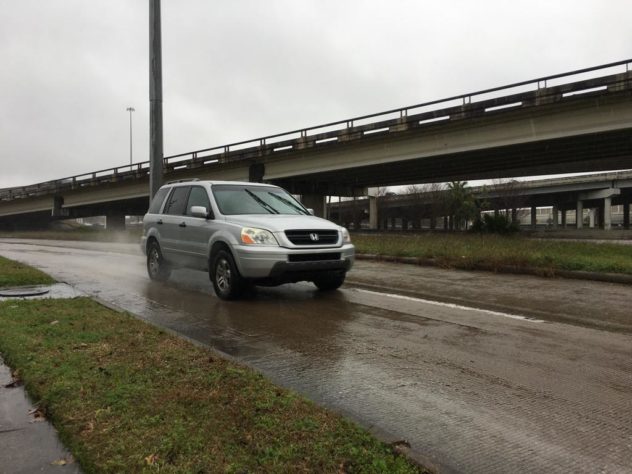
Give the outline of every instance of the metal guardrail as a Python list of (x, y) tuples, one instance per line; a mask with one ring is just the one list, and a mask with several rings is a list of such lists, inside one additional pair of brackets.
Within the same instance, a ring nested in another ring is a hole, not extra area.
[[(396, 132), (440, 122), (532, 105), (581, 94), (599, 92), (618, 85), (630, 86), (632, 58), (602, 65), (515, 83), (507, 85), (375, 113), (257, 138), (170, 156), (162, 158), (165, 171), (216, 165), (257, 157), (279, 152), (301, 149), (369, 136), (383, 132)], [(106, 182), (115, 182), (146, 177), (149, 172), (149, 161), (105, 169), (26, 186), (0, 189), (0, 201), (46, 194), (54, 194), (69, 189), (78, 189)], [(618, 73), (554, 85), (549, 84), (554, 80), (567, 78), (615, 68), (626, 69)], [(496, 94), (520, 88), (528, 89), (508, 95)]]

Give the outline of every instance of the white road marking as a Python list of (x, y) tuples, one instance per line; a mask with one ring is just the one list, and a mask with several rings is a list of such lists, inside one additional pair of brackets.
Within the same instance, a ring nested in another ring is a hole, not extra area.
[(363, 289), (355, 288), (352, 291), (362, 292), (378, 296), (386, 297), (408, 301), (416, 302), (449, 308), (467, 311), (473, 311), (486, 314), (508, 318), (536, 323), (542, 323), (546, 321), (530, 317), (489, 310), (471, 307), (456, 304), (430, 300), (402, 295), (389, 293), (385, 293)]

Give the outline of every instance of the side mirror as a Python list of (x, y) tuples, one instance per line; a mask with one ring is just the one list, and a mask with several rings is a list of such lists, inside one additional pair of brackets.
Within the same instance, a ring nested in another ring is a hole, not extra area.
[(314, 209), (311, 208), (307, 208), (308, 213), (313, 216), (314, 214)]
[(190, 209), (190, 215), (194, 217), (203, 218), (208, 218), (208, 211), (206, 207), (202, 206), (192, 206)]

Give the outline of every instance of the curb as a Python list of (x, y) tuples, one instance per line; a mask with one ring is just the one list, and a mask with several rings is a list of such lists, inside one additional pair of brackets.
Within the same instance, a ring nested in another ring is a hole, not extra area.
[(497, 273), (522, 274), (548, 278), (560, 277), (568, 279), (587, 280), (621, 284), (632, 285), (632, 275), (626, 274), (591, 272), (587, 271), (557, 270), (550, 268), (524, 267), (505, 265), (495, 266), (483, 264), (474, 264), (462, 267), (445, 265), (435, 259), (429, 258), (407, 257), (373, 254), (356, 254), (355, 259), (362, 260), (380, 262), (397, 263), (424, 266), (429, 266), (450, 269), (448, 268), (469, 271), (487, 271)]

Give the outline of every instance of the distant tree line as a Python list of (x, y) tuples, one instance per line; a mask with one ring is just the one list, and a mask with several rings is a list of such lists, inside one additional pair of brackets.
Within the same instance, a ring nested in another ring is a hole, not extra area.
[[(419, 185), (410, 185), (398, 194), (391, 192), (385, 187), (377, 188), (378, 227), (382, 229), (393, 228), (396, 218), (400, 224), (400, 228), (405, 230), (421, 228), (422, 219), (426, 221), (431, 229), (465, 230), (470, 229), (475, 231), (501, 233), (512, 232), (518, 229), (519, 209), (525, 204), (520, 192), (520, 183), (516, 181), (496, 181), (491, 185), (483, 187), (483, 192), (478, 191), (478, 197), (474, 196), (466, 181), (453, 181), (448, 183), (435, 183)], [(331, 206), (338, 221), (356, 229), (361, 228), (361, 223), (367, 219), (365, 203), (355, 198), (336, 210), (335, 203)], [(407, 196), (406, 203), (400, 207), (393, 205), (398, 196)], [(486, 190), (494, 194), (494, 200), (486, 199)]]

